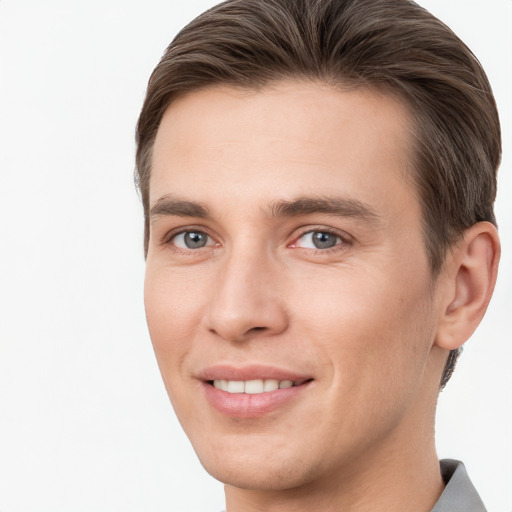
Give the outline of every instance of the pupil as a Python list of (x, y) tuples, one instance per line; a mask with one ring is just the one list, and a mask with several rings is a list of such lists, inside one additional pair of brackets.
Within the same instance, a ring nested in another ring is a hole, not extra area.
[(204, 247), (206, 244), (206, 237), (203, 233), (195, 232), (189, 232), (185, 234), (184, 240), (187, 247), (191, 249)]
[(313, 235), (313, 242), (316, 248), (323, 249), (332, 247), (336, 245), (336, 241), (337, 237), (329, 233), (323, 232), (314, 232)]

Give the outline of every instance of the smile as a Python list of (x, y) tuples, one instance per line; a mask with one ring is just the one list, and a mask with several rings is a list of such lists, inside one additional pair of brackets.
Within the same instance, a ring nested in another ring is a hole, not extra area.
[(203, 395), (210, 406), (218, 413), (224, 416), (249, 419), (259, 417), (278, 410), (284, 411), (301, 401), (301, 397), (309, 396), (308, 390), (315, 386), (315, 378), (310, 374), (298, 373), (290, 369), (276, 367), (271, 365), (251, 364), (240, 366), (236, 366), (229, 364), (217, 364), (203, 369), (196, 373), (195, 377), (201, 384)]
[(300, 381), (269, 379), (256, 379), (243, 381), (241, 380), (232, 380), (216, 379), (211, 382), (215, 388), (229, 393), (236, 394), (244, 393), (247, 394), (258, 394), (271, 392), (280, 389), (285, 389), (300, 385), (305, 381)]
[[(202, 373), (202, 388), (206, 399), (210, 406), (223, 416), (249, 419), (259, 417), (278, 410), (286, 410), (300, 399), (314, 383), (314, 378), (295, 375), (287, 371), (258, 367), (239, 369), (231, 367), (218, 367), (210, 369)], [(264, 378), (256, 378), (260, 376)]]

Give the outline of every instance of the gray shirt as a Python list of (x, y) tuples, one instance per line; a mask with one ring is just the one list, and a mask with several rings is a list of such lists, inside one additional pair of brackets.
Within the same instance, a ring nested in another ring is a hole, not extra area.
[(486, 509), (476, 490), (470, 480), (462, 462), (449, 459), (445, 459), (440, 462), (442, 475), (446, 485), (445, 489), (431, 512), (486, 512)]

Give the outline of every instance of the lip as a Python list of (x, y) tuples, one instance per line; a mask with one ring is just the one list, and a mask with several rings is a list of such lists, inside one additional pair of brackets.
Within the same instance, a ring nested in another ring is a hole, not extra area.
[(311, 380), (313, 376), (301, 374), (288, 370), (277, 367), (258, 364), (253, 364), (240, 367), (224, 364), (221, 364), (209, 367), (202, 370), (197, 374), (197, 378), (203, 381), (212, 381), (217, 379), (245, 381), (249, 380), (262, 379), (290, 380), (295, 382), (302, 381)]
[[(304, 375), (281, 368), (262, 365), (253, 365), (241, 367), (236, 367), (228, 365), (217, 365), (202, 370), (197, 377), (201, 382), (201, 386), (208, 403), (218, 412), (228, 417), (245, 418), (256, 418), (267, 414), (281, 407), (289, 406), (293, 402), (299, 399), (312, 384), (314, 379), (310, 376)], [(258, 394), (236, 393), (231, 393), (215, 388), (211, 382), (216, 379), (245, 381), (249, 380), (264, 379), (288, 380), (301, 383), (289, 388), (284, 388)]]

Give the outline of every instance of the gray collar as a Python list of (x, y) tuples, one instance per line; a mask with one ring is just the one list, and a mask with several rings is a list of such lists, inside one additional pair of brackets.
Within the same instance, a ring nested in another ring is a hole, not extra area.
[(449, 459), (445, 459), (440, 462), (442, 476), (446, 484), (445, 489), (431, 512), (486, 512), (486, 509), (476, 490), (470, 480), (462, 462)]

